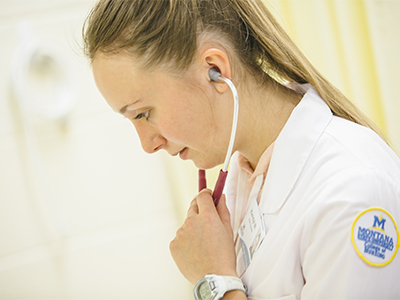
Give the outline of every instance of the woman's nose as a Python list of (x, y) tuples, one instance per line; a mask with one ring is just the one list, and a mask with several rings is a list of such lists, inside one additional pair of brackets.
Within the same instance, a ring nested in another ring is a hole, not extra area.
[(146, 128), (136, 128), (137, 131), (140, 139), (143, 150), (147, 153), (151, 154), (156, 152), (164, 147), (166, 143), (166, 139), (160, 134), (156, 131), (149, 128), (145, 129)]

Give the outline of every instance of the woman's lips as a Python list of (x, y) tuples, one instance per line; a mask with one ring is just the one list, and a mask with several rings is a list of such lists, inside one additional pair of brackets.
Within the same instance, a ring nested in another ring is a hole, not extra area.
[(184, 148), (184, 149), (179, 152), (179, 155), (182, 160), (186, 160), (187, 159), (186, 155), (187, 157), (187, 147)]
[(174, 157), (176, 157), (174, 156), (180, 155), (181, 159), (183, 157), (181, 156), (183, 153), (187, 148), (186, 147), (184, 148), (178, 152), (177, 152), (173, 154), (170, 155)]

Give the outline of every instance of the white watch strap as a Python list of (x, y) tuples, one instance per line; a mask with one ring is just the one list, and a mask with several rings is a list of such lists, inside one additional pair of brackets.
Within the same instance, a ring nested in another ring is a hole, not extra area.
[(247, 289), (240, 278), (231, 276), (220, 276), (212, 274), (210, 275), (206, 275), (205, 278), (208, 278), (216, 282), (216, 283), (218, 287), (218, 291), (217, 295), (212, 299), (217, 300), (218, 300), (222, 298), (226, 292), (234, 290), (240, 290), (244, 292), (247, 296)]
[(240, 290), (246, 293), (246, 290), (244, 285), (241, 279), (237, 277), (229, 276), (218, 276), (223, 278), (225, 282), (225, 287), (226, 291), (236, 290)]

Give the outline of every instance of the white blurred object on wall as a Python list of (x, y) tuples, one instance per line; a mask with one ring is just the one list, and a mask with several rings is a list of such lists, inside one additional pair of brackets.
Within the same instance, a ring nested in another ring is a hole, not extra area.
[(34, 114), (50, 119), (58, 119), (66, 117), (74, 107), (76, 100), (76, 85), (74, 81), (76, 74), (69, 63), (68, 58), (60, 47), (50, 41), (42, 40), (35, 35), (32, 31), (30, 23), (26, 22), (22, 22), (17, 25), (19, 38), (19, 44), (14, 54), (11, 67), (11, 77), (13, 92), (17, 101), (22, 109), (28, 114)]
[(28, 158), (29, 166), (32, 171), (32, 175), (38, 180), (45, 199), (52, 213), (56, 227), (62, 236), (70, 235), (70, 225), (60, 204), (59, 198), (44, 167), (34, 129), (34, 121), (35, 117), (53, 120), (59, 122), (64, 122), (75, 106), (77, 93), (74, 78), (74, 71), (68, 63), (69, 57), (64, 54), (62, 49), (50, 41), (42, 40), (36, 36), (28, 22), (22, 22), (17, 25), (19, 38), (19, 44), (12, 59), (11, 70), (11, 76), (12, 92), (18, 104)]

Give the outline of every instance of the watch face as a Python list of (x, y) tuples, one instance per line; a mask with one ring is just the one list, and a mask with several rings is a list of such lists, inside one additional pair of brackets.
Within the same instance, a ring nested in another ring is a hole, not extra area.
[(204, 281), (198, 288), (198, 293), (199, 291), (200, 298), (205, 300), (212, 299), (211, 296), (212, 298), (211, 290), (209, 285), (207, 281)]

